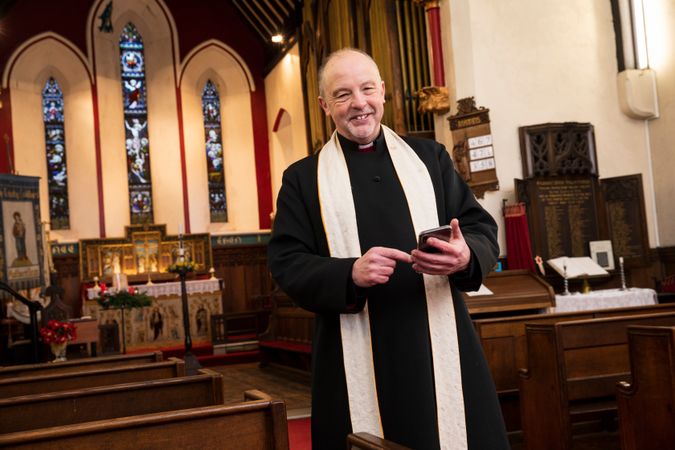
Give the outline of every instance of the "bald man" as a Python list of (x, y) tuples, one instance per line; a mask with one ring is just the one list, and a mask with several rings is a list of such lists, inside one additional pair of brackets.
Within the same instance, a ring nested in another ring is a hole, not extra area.
[[(415, 449), (509, 449), (493, 382), (459, 290), (476, 290), (498, 257), (497, 226), (454, 169), (445, 147), (433, 141), (400, 136), (381, 124), (386, 90), (376, 64), (369, 55), (354, 49), (344, 49), (330, 55), (319, 72), (319, 104), (335, 124), (336, 131), (320, 152), (291, 165), (284, 173), (268, 255), (271, 272), (278, 284), (300, 306), (315, 313), (312, 378), (312, 437), (314, 449), (343, 449), (348, 432), (367, 432)], [(419, 232), (450, 223), (451, 238), (427, 240), (433, 251), (416, 250)]]

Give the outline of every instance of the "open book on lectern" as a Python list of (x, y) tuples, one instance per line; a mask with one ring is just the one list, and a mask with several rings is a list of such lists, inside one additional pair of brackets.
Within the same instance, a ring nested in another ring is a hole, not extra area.
[(560, 257), (547, 260), (547, 263), (564, 278), (572, 279), (573, 278), (581, 278), (597, 276), (609, 275), (609, 273), (595, 262), (589, 257)]

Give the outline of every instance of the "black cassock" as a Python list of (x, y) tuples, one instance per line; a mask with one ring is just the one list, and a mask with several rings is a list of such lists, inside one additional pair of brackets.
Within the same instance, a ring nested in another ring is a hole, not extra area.
[[(317, 187), (317, 154), (296, 162), (285, 171), (277, 203), (277, 211), (268, 252), (270, 270), (278, 284), (299, 306), (316, 313), (312, 365), (312, 437), (314, 450), (344, 449), (347, 435), (351, 430), (340, 333), (340, 314), (362, 311), (367, 297), (378, 399), (385, 438), (415, 449), (433, 449), (439, 447), (433, 371), (425, 293), (422, 276), (413, 271), (410, 264), (398, 263), (388, 283), (367, 289), (357, 289), (350, 276), (355, 258), (331, 258), (322, 224)], [(493, 219), (478, 203), (466, 184), (456, 172), (445, 148), (432, 140), (403, 137), (428, 168), (435, 191), (439, 222), (446, 225), (455, 217), (472, 252), (470, 267), (466, 272), (450, 276), (457, 324), (469, 449), (493, 450), (509, 448), (494, 385), (465, 305), (458, 290), (475, 290), (480, 286), (482, 277), (490, 271), (498, 257), (497, 227)], [(416, 237), (404, 192), (398, 180), (381, 132), (373, 152), (359, 152), (355, 144), (340, 136), (350, 176), (362, 254), (374, 246), (392, 247), (408, 252), (416, 247)]]

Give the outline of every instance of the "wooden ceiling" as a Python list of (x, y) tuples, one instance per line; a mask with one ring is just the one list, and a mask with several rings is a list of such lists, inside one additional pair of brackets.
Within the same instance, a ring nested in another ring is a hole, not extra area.
[[(269, 51), (268, 64), (276, 62), (296, 39), (296, 31), (301, 22), (302, 6), (303, 0), (231, 0), (242, 15), (264, 42)], [(272, 43), (272, 35), (280, 34), (284, 37), (284, 41), (280, 43)]]

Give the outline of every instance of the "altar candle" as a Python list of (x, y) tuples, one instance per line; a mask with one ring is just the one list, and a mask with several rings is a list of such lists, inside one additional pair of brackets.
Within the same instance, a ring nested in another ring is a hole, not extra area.
[[(178, 250), (179, 256), (184, 256), (185, 249), (181, 246)], [(182, 246), (182, 241), (181, 244)]]

